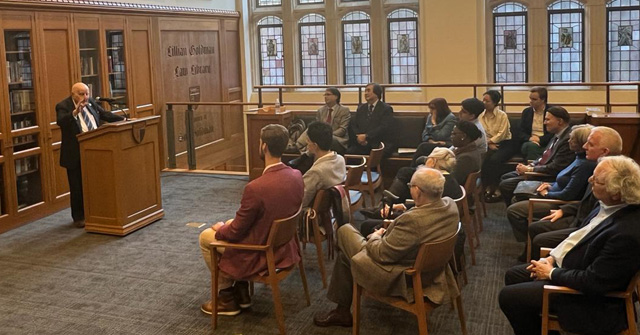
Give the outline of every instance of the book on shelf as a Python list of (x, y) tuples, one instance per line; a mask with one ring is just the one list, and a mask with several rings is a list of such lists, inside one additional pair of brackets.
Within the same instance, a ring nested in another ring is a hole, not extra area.
[(33, 94), (33, 90), (10, 90), (11, 112), (14, 113), (32, 111), (35, 109), (35, 102)]
[(20, 60), (16, 61), (7, 61), (7, 78), (10, 83), (16, 83), (27, 82), (30, 86), (30, 82), (32, 78), (31, 67), (31, 63), (27, 60)]

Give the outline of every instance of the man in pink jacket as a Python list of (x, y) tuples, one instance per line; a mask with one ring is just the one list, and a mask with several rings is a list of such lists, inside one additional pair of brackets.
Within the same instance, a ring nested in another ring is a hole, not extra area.
[[(261, 129), (260, 144), (260, 152), (266, 166), (262, 176), (248, 183), (244, 189), (240, 207), (234, 219), (225, 222), (218, 222), (201, 233), (199, 239), (200, 248), (207, 265), (211, 270), (210, 243), (218, 240), (243, 244), (266, 244), (271, 225), (274, 220), (286, 218), (295, 214), (301, 206), (303, 195), (303, 180), (300, 172), (285, 165), (280, 160), (288, 142), (288, 130), (280, 125), (270, 124)], [(250, 307), (251, 303), (248, 291), (248, 282), (242, 281), (267, 269), (265, 253), (237, 249), (217, 250), (222, 256), (218, 265), (220, 269), (218, 300), (218, 315), (238, 315), (242, 309)], [(299, 261), (300, 257), (294, 238), (289, 243), (278, 249), (275, 256), (278, 268), (288, 267)], [(212, 314), (212, 302), (209, 301), (201, 306), (201, 310), (208, 314)]]

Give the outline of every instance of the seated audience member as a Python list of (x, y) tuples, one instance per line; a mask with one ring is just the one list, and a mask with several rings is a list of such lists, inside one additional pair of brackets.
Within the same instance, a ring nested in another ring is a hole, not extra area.
[(318, 190), (330, 188), (343, 182), (346, 172), (345, 161), (343, 157), (330, 150), (332, 143), (332, 127), (327, 123), (317, 121), (310, 124), (307, 130), (309, 140), (307, 146), (308, 150), (315, 158), (313, 165), (303, 176), (304, 186), (304, 195), (302, 203), (302, 207), (309, 207)]
[(469, 98), (462, 101), (462, 107), (459, 113), (460, 120), (468, 121), (473, 123), (481, 132), (481, 137), (476, 140), (476, 144), (481, 151), (482, 154), (486, 153), (488, 149), (486, 132), (478, 118), (484, 110), (484, 105), (481, 101), (476, 98)]
[[(546, 113), (551, 106), (547, 104), (547, 90), (543, 87), (533, 87), (530, 91), (530, 107), (526, 108), (522, 111), (519, 127), (519, 132), (515, 132), (512, 139), (503, 141), (496, 152), (489, 156), (483, 165), (482, 182), (486, 189), (493, 190), (499, 184), (501, 176), (505, 173), (509, 172), (510, 166), (506, 162), (521, 152), (526, 160), (533, 160), (538, 159), (553, 136), (544, 125), (544, 121)], [(486, 202), (496, 202), (503, 198), (498, 195), (490, 192), (487, 196)]]
[[(416, 169), (409, 167), (403, 167), (387, 190), (398, 197), (391, 207), (386, 203), (382, 204), (381, 208), (376, 207), (368, 210), (361, 210), (362, 213), (369, 218), (360, 224), (360, 230), (363, 236), (367, 236), (377, 229), (383, 226), (384, 219), (393, 219), (406, 211), (411, 205), (405, 205), (404, 202), (411, 197), (409, 184)], [(438, 147), (433, 149), (423, 165), (419, 165), (417, 170), (425, 167), (439, 170), (445, 178), (445, 182), (443, 192), (443, 197), (448, 197), (455, 199), (462, 197), (462, 191), (459, 184), (451, 173), (455, 169), (456, 163), (456, 157), (452, 150)], [(408, 173), (401, 173), (402, 169), (409, 169)], [(390, 220), (385, 221), (390, 223)]]
[(501, 99), (501, 95), (499, 91), (493, 90), (489, 90), (483, 94), (483, 102), (485, 109), (483, 113), (478, 118), (485, 131), (487, 139), (488, 150), (493, 151), (497, 150), (499, 146), (503, 141), (511, 139), (510, 123), (507, 114), (498, 108), (498, 105)]
[(456, 125), (451, 135), (451, 138), (453, 145), (452, 149), (456, 157), (456, 166), (453, 173), (454, 177), (460, 185), (464, 185), (469, 174), (478, 171), (480, 168), (483, 151), (477, 144), (477, 140), (481, 138), (482, 133), (472, 122), (461, 120)]
[(456, 117), (451, 111), (446, 100), (443, 98), (436, 98), (431, 100), (428, 105), (430, 112), (427, 116), (427, 120), (422, 135), (422, 142), (418, 147), (414, 156), (414, 161), (419, 157), (429, 155), (435, 147), (450, 147), (451, 143), (450, 138), (451, 132), (457, 121)]
[[(557, 199), (567, 201), (579, 200), (584, 194), (588, 184), (588, 179), (592, 175), (597, 163), (595, 160), (587, 160), (583, 147), (586, 142), (592, 128), (594, 128), (590, 125), (577, 125), (572, 128), (570, 135), (569, 142), (570, 149), (576, 153), (574, 161), (557, 175), (555, 182), (551, 184), (544, 182), (537, 189), (537, 194), (535, 198)], [(507, 217), (512, 228), (517, 241), (522, 242), (526, 241), (528, 224), (529, 204), (529, 200), (523, 200), (515, 203), (508, 207), (507, 212)], [(552, 209), (557, 207), (557, 205), (545, 203), (537, 203), (533, 208), (533, 213), (534, 217), (540, 217), (548, 213)], [(524, 252), (518, 259), (525, 262), (526, 254), (526, 247)]]
[(379, 148), (381, 142), (385, 142), (385, 154), (390, 154), (393, 149), (392, 145), (389, 141), (393, 120), (393, 107), (380, 100), (382, 90), (381, 86), (375, 83), (369, 83), (365, 89), (364, 96), (367, 103), (359, 106), (356, 112), (355, 118), (351, 118), (349, 130), (350, 140), (350, 145), (346, 153), (353, 154), (368, 155), (372, 149)]
[(563, 107), (554, 106), (549, 109), (545, 116), (545, 124), (546, 128), (554, 137), (547, 146), (543, 154), (539, 159), (528, 165), (522, 164), (517, 165), (515, 171), (507, 173), (502, 176), (499, 187), (502, 195), (507, 207), (511, 204), (513, 193), (519, 182), (525, 179), (524, 174), (527, 172), (534, 172), (543, 173), (549, 175), (549, 179), (554, 178), (557, 174), (571, 163), (575, 155), (570, 152), (568, 139), (569, 137), (569, 125), (570, 117), (567, 111)]
[[(348, 128), (350, 121), (350, 112), (349, 108), (340, 104), (341, 94), (337, 88), (331, 87), (325, 90), (324, 95), (325, 105), (318, 109), (316, 113), (316, 121), (325, 122), (331, 125), (332, 131), (332, 139), (331, 150), (336, 152), (341, 155), (345, 153), (349, 140)], [(307, 146), (308, 138), (307, 130), (298, 139), (296, 145), (301, 152), (306, 151), (305, 147)]]
[(603, 297), (605, 293), (625, 290), (631, 279), (640, 268), (640, 230), (637, 225), (640, 212), (640, 168), (636, 162), (625, 156), (601, 157), (590, 181), (594, 196), (600, 201), (585, 220), (586, 225), (573, 233), (552, 250), (549, 257), (511, 268), (505, 275), (505, 286), (499, 294), (500, 307), (510, 322), (516, 335), (541, 334), (541, 307), (544, 284), (564, 286), (581, 291), (584, 295), (558, 295), (551, 298), (549, 308), (558, 318), (562, 329), (570, 333), (607, 335), (616, 334), (627, 327), (625, 308), (623, 300)]
[[(234, 219), (217, 223), (202, 232), (199, 237), (199, 245), (208, 268), (213, 271), (211, 261), (209, 243), (219, 240), (243, 244), (266, 244), (271, 225), (274, 220), (286, 218), (293, 215), (300, 209), (303, 197), (303, 180), (300, 172), (281, 163), (281, 156), (287, 146), (289, 137), (287, 129), (281, 125), (270, 124), (262, 128), (260, 135), (260, 154), (266, 165), (262, 176), (248, 183), (244, 189), (240, 206)], [(220, 272), (218, 278), (219, 291), (218, 296), (218, 315), (236, 315), (240, 313), (240, 308), (248, 308), (251, 304), (248, 289), (248, 282), (233, 280), (248, 278), (267, 269), (265, 254), (246, 250), (234, 249), (218, 250), (221, 255), (219, 263)], [(294, 238), (277, 250), (277, 268), (285, 268), (298, 262), (301, 257)], [(212, 303), (209, 301), (201, 306), (201, 310), (208, 314), (212, 314)]]
[[(491, 155), (495, 154), (499, 148), (500, 144), (511, 139), (512, 135), (510, 129), (510, 124), (509, 119), (506, 113), (498, 108), (498, 105), (501, 100), (501, 95), (499, 91), (493, 90), (489, 90), (483, 94), (483, 102), (486, 110), (480, 115), (479, 119), (485, 131), (487, 138), (488, 151), (484, 158), (484, 162), (490, 159)], [(497, 187), (497, 183), (490, 183), (487, 188), (488, 193), (493, 194)], [(482, 179), (484, 180), (487, 173), (483, 161), (482, 174)]]
[[(541, 247), (555, 247), (571, 233), (580, 228), (584, 222), (584, 220), (591, 211), (597, 202), (597, 200), (594, 196), (590, 184), (588, 184), (583, 197), (579, 203), (575, 203), (562, 205), (538, 216), (537, 211), (534, 214), (534, 220), (543, 215), (547, 215), (540, 220), (542, 221), (533, 222), (528, 228), (530, 237), (532, 241), (532, 259), (539, 259), (539, 251)], [(612, 128), (600, 126), (592, 129), (584, 147), (586, 151), (586, 159), (592, 161), (597, 161), (600, 157), (620, 155), (622, 151), (622, 139), (618, 132)]]
[[(359, 284), (366, 290), (380, 295), (402, 297), (412, 302), (404, 271), (412, 266), (422, 243), (442, 240), (455, 234), (459, 220), (456, 203), (448, 197), (442, 198), (445, 179), (438, 170), (423, 167), (415, 173), (411, 181), (411, 193), (416, 206), (393, 221), (387, 229), (381, 228), (365, 238), (350, 224), (342, 225), (337, 232), (339, 255), (335, 263), (327, 295), (328, 299), (338, 304), (335, 310), (314, 316), (314, 323), (320, 327), (335, 326), (351, 327), (352, 323), (351, 307), (353, 292), (353, 271)], [(458, 296), (459, 292), (451, 269), (447, 265), (443, 270), (423, 277), (423, 290), (425, 297), (435, 304), (443, 304)], [(447, 259), (452, 255), (446, 255)]]

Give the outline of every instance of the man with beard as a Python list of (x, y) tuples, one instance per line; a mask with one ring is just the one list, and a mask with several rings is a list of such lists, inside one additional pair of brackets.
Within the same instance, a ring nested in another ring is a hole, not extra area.
[[(300, 208), (303, 196), (303, 180), (300, 171), (292, 169), (281, 162), (281, 156), (288, 145), (288, 130), (282, 125), (270, 124), (261, 129), (260, 140), (260, 156), (265, 162), (265, 168), (262, 176), (248, 183), (244, 189), (240, 207), (234, 219), (223, 222), (218, 222), (202, 232), (199, 237), (199, 244), (204, 259), (211, 272), (217, 264), (211, 264), (209, 244), (218, 240), (242, 244), (266, 244), (272, 221), (293, 216)], [(264, 253), (237, 249), (215, 250), (220, 254), (218, 283), (219, 287), (218, 298), (218, 315), (238, 315), (241, 309), (251, 307), (251, 302), (248, 290), (248, 282), (234, 279), (248, 278), (267, 269), (266, 257)], [(296, 263), (301, 259), (294, 238), (276, 251), (277, 268), (286, 268)], [(212, 314), (212, 302), (208, 301), (200, 307), (205, 314)]]

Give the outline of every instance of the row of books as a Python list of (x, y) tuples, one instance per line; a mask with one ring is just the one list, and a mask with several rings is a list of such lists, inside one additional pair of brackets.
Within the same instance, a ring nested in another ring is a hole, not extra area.
[(15, 160), (15, 170), (16, 174), (20, 174), (26, 172), (34, 171), (38, 169), (38, 158), (34, 156)]
[(93, 75), (97, 73), (94, 63), (94, 58), (95, 57), (92, 56), (88, 57), (81, 57), (81, 75), (85, 76), (88, 75)]
[(31, 67), (30, 61), (26, 60), (20, 60), (16, 61), (6, 61), (6, 68), (7, 78), (10, 84), (11, 83), (30, 82), (32, 78)]
[(35, 105), (34, 90), (12, 90), (9, 95), (10, 99), (11, 113), (17, 113), (31, 111), (35, 111)]

